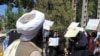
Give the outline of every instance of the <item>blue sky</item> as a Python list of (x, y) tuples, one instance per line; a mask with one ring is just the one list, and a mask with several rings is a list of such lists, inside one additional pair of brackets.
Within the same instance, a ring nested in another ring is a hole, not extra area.
[[(0, 15), (5, 15), (5, 11), (7, 7), (7, 5), (5, 4), (1, 5), (0, 6)], [(17, 9), (19, 9), (14, 7), (12, 10), (12, 12), (17, 12)], [(37, 0), (33, 0), (35, 4), (36, 2), (37, 4)]]
[(7, 7), (7, 5), (3, 4), (4, 5), (0, 5), (0, 15), (4, 15), (5, 14), (5, 10)]
[[(0, 15), (5, 15), (5, 11), (7, 7), (7, 5), (5, 4), (1, 5), (0, 6)], [(12, 12), (16, 12), (18, 8), (15, 8), (15, 6), (12, 10)]]

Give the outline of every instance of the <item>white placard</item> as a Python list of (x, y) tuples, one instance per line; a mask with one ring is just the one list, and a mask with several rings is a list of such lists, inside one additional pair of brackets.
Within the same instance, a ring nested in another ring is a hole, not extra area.
[(72, 22), (68, 27), (68, 29), (73, 29), (75, 28), (80, 24), (76, 22)]
[(59, 44), (59, 38), (49, 38), (49, 46), (58, 46)]
[(70, 29), (65, 33), (64, 37), (71, 38), (72, 37), (76, 37), (79, 31), (78, 29)]
[(77, 27), (78, 30), (83, 32), (84, 31), (85, 31), (83, 27)]
[(54, 23), (54, 21), (46, 20), (45, 21), (43, 25), (43, 29), (48, 30), (50, 30), (50, 27), (52, 27)]
[(89, 19), (89, 20), (86, 27), (87, 30), (97, 30), (97, 29), (99, 25), (100, 19)]

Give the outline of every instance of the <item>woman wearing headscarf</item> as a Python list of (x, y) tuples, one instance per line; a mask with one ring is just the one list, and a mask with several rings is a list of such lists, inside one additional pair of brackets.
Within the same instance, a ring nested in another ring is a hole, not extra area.
[(42, 55), (41, 52), (42, 54), (42, 49), (41, 49), (43, 44), (42, 41), (43, 43), (42, 39), (43, 41), (42, 36), (43, 38), (42, 33), (42, 29), (45, 18), (44, 12), (43, 14), (42, 12), (35, 10), (33, 10), (29, 13), (27, 13), (22, 16), (17, 20), (16, 24), (17, 32), (22, 34), (18, 40), (16, 40), (10, 45), (9, 46), (6, 50), (4, 54), (4, 56), (42, 56)]

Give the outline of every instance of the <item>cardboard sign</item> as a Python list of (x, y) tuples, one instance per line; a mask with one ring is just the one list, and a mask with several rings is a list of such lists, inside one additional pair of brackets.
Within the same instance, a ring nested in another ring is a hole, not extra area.
[(84, 31), (85, 31), (83, 27), (77, 27), (78, 30), (83, 32)]
[(100, 19), (89, 19), (89, 20), (86, 27), (87, 30), (97, 30), (98, 27), (100, 22)]
[(68, 38), (72, 37), (76, 37), (79, 32), (79, 30), (77, 29), (69, 29), (66, 33), (64, 37), (68, 37)]
[(73, 29), (75, 28), (80, 24), (76, 22), (72, 22), (69, 26), (68, 29)]
[(49, 38), (49, 46), (58, 46), (59, 44), (59, 38)]
[(2, 34), (0, 34), (0, 37), (6, 37), (6, 33)]
[(54, 23), (54, 22), (49, 20), (45, 20), (44, 24), (43, 25), (43, 29), (48, 30), (50, 30), (50, 27), (52, 27)]

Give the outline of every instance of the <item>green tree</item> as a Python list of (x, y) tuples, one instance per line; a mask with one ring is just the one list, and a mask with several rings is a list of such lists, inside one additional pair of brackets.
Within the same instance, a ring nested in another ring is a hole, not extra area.
[(88, 14), (89, 18), (97, 18), (97, 12), (98, 4), (98, 0), (89, 0), (88, 7)]
[(22, 7), (18, 7), (18, 12), (14, 13), (13, 11), (12, 13), (12, 6), (10, 5), (9, 4), (6, 10), (6, 15), (5, 13), (6, 21), (5, 19), (6, 24), (5, 25), (6, 29), (10, 29), (15, 28), (16, 22), (16, 21), (24, 12), (23, 8)]
[(71, 21), (73, 14), (73, 10), (71, 9), (70, 0), (41, 0), (43, 1), (39, 0), (38, 0), (36, 6), (33, 8), (39, 10), (45, 13), (46, 17), (46, 19), (51, 20), (53, 20), (55, 22), (53, 28), (54, 30), (58, 30), (65, 29), (65, 27), (67, 27)]
[(5, 25), (3, 24), (5, 24), (4, 20), (4, 18), (5, 20), (4, 15), (0, 15), (0, 29), (1, 27), (4, 31), (5, 29)]
[[(31, 8), (36, 9), (42, 11), (44, 14), (45, 12), (46, 18), (46, 19), (51, 20), (53, 20), (55, 22), (53, 28), (54, 30), (58, 30), (65, 29), (69, 24), (70, 23), (73, 16), (73, 10), (71, 8), (71, 4), (70, 0), (37, 0), (37, 1), (36, 5), (33, 1), (34, 0), (14, 0), (10, 1), (10, 0), (9, 1), (8, 5), (9, 3), (12, 5), (8, 6), (8, 7), (6, 11), (6, 18), (7, 16), (6, 23), (7, 21), (6, 26), (7, 29), (14, 28), (15, 28), (15, 21), (23, 14), (23, 10), (22, 9), (20, 10), (21, 9), (17, 10), (21, 12), (16, 13), (12, 13), (11, 9), (12, 11), (12, 7), (24, 8), (25, 9), (28, 11), (31, 11), (33, 9)], [(6, 2), (8, 2), (7, 0)]]

